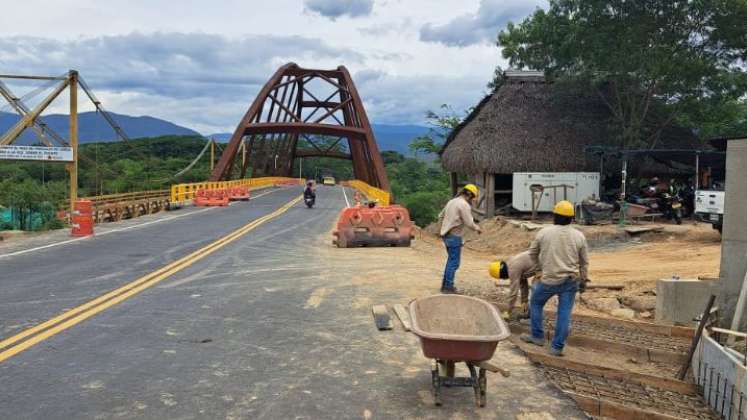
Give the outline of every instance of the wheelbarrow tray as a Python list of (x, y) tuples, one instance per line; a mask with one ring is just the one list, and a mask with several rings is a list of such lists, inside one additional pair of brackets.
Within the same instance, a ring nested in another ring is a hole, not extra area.
[(509, 337), (510, 332), (496, 308), (485, 300), (459, 295), (435, 295), (411, 301), (409, 307), (413, 333), (420, 338), (421, 346), (425, 357), (439, 360), (479, 362), (491, 359), (499, 342)]

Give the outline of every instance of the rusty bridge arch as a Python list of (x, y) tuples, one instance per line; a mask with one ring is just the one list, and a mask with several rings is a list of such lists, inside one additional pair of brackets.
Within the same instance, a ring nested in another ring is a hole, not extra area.
[[(293, 63), (288, 63), (278, 69), (260, 91), (234, 132), (210, 178), (214, 181), (246, 176), (251, 168), (251, 177), (266, 176), (293, 176), (295, 158), (322, 156), (351, 160), (355, 177), (373, 186), (389, 191), (390, 187), (378, 147), (361, 99), (348, 71), (343, 65), (333, 70), (304, 69)], [(320, 147), (308, 136), (327, 136), (335, 140), (330, 146)], [(340, 151), (336, 146), (345, 140), (347, 144), (348, 153)], [(305, 139), (311, 148), (299, 149), (299, 139)]]

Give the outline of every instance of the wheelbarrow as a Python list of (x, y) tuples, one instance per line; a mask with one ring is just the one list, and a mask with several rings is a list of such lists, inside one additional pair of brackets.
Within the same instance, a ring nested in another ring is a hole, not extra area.
[[(487, 382), (486, 371), (499, 372), (508, 377), (508, 372), (488, 362), (492, 357), (499, 342), (510, 336), (510, 331), (493, 305), (481, 299), (459, 295), (436, 295), (411, 301), (409, 308), (413, 333), (419, 337), (424, 357), (434, 359), (431, 373), (434, 399), (437, 406), (441, 405), (441, 395), (442, 387), (470, 387), (474, 389), (476, 404), (481, 407), (485, 407)], [(465, 363), (470, 373), (470, 377), (455, 377), (455, 363)]]

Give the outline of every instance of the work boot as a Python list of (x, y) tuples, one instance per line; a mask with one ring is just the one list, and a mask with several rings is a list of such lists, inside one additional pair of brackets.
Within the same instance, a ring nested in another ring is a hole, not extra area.
[(456, 287), (453, 287), (449, 288), (442, 288), (441, 291), (442, 294), (457, 294), (459, 293), (457, 288)]
[(564, 356), (563, 355), (563, 349), (556, 349), (556, 348), (551, 346), (549, 350), (549, 354), (553, 356), (560, 357)]
[(545, 341), (544, 338), (536, 338), (529, 334), (522, 334), (520, 337), (521, 340), (527, 343), (536, 345), (541, 347), (545, 345)]

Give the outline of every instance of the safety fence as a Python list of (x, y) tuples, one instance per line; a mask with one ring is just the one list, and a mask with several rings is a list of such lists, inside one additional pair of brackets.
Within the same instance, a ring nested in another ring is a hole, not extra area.
[(362, 181), (358, 180), (351, 180), (353, 181), (348, 181), (342, 184), (358, 190), (362, 193), (370, 200), (374, 200), (378, 201), (378, 204), (382, 206), (386, 206), (390, 205), (391, 197), (390, 193), (380, 189), (372, 186)]
[(171, 186), (170, 202), (172, 206), (178, 206), (183, 204), (189, 200), (193, 200), (199, 190), (223, 190), (234, 187), (248, 187), (250, 190), (278, 185), (299, 185), (303, 183), (303, 179), (284, 177), (262, 177), (260, 178), (249, 178), (237, 180), (175, 184)]

